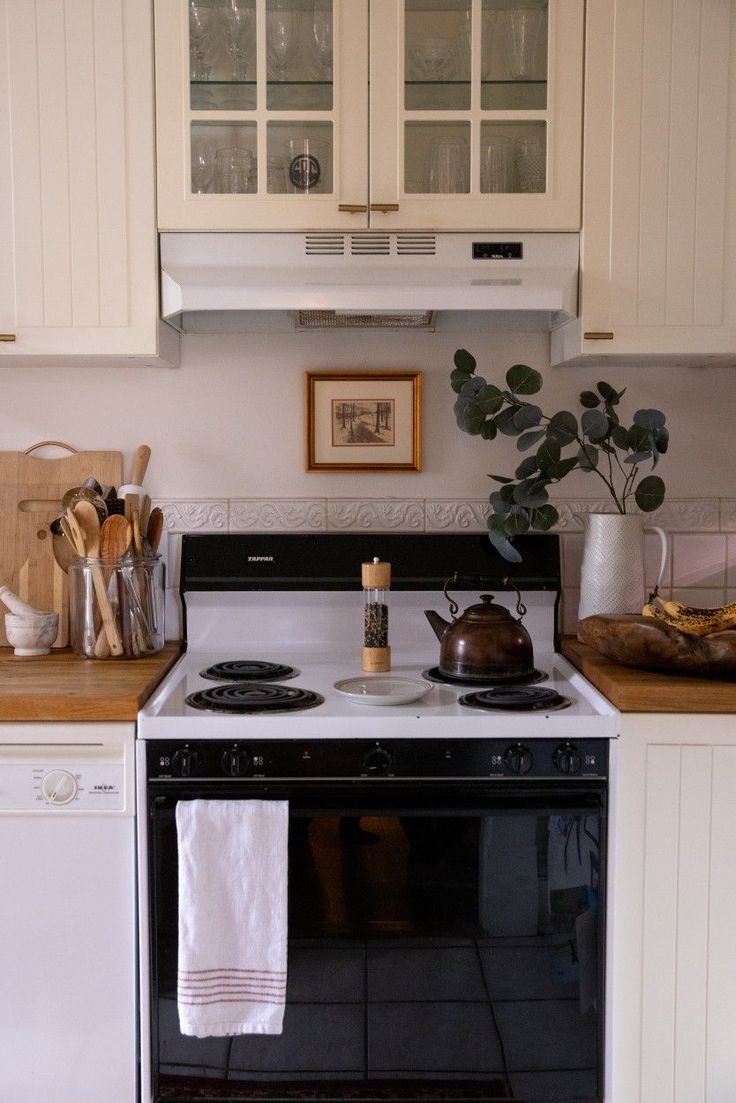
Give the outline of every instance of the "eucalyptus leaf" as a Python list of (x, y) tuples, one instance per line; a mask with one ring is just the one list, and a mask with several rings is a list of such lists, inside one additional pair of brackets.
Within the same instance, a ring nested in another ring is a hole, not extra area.
[(512, 507), (512, 503), (509, 503), (504, 500), (499, 492), (493, 492), (489, 497), (489, 502), (494, 515), (496, 515), (502, 518), (506, 516)]
[(586, 408), (594, 408), (599, 406), (601, 402), (600, 397), (591, 391), (582, 391), (579, 397), (580, 404)]
[(644, 512), (651, 512), (656, 509), (662, 504), (665, 494), (665, 485), (662, 479), (658, 476), (651, 475), (642, 479), (638, 485), (634, 493), (635, 500), (640, 509)]
[(490, 440), (496, 439), (497, 431), (496, 426), (492, 419), (487, 419), (481, 427), (480, 435), (483, 439)]
[(516, 363), (506, 372), (506, 381), (511, 392), (515, 394), (529, 395), (537, 393), (542, 388), (542, 377), (539, 372), (526, 365)]
[(559, 440), (549, 437), (540, 447), (537, 451), (536, 456), (539, 469), (544, 475), (549, 466), (558, 462), (561, 454), (561, 446)]
[(531, 455), (524, 458), (515, 470), (515, 477), (520, 480), (526, 479), (537, 472), (538, 466), (536, 455)]
[(667, 429), (662, 429), (655, 433), (654, 440), (655, 446), (658, 451), (663, 454), (667, 452), (669, 441), (669, 433)]
[(627, 433), (627, 446), (629, 451), (641, 451), (649, 448), (650, 444), (650, 435), (647, 430), (640, 426), (632, 425)]
[(504, 529), (509, 537), (513, 537), (528, 532), (530, 520), (529, 513), (521, 507), (514, 506), (504, 520)]
[(489, 477), (500, 484), (511, 484), (514, 480), (508, 477), (494, 474), (489, 474), (488, 478)]
[(476, 400), (481, 409), (486, 413), (491, 415), (497, 413), (503, 405), (504, 401), (501, 392), (497, 387), (485, 383), (482, 388), (476, 393)]
[(479, 435), (486, 418), (486, 414), (474, 403), (469, 403), (465, 408), (463, 415), (463, 423), (466, 432), (472, 435)]
[(637, 465), (647, 460), (652, 453), (648, 451), (638, 451), (625, 457), (623, 462), (630, 465)]
[(652, 434), (663, 428), (666, 422), (666, 417), (661, 411), (654, 409), (640, 409), (635, 412), (633, 419), (634, 424), (647, 430)]
[(562, 446), (572, 443), (577, 439), (578, 433), (578, 423), (575, 415), (568, 411), (561, 411), (553, 416), (550, 420), (547, 429), (548, 436), (558, 441)]
[(524, 404), (518, 408), (514, 416), (514, 427), (520, 432), (531, 428), (534, 426), (538, 426), (543, 415), (541, 409), (537, 406), (530, 404)]
[(547, 436), (547, 431), (543, 429), (525, 433), (520, 436), (517, 441), (517, 450), (523, 451), (536, 444)]
[(495, 423), (498, 431), (507, 436), (516, 436), (518, 432), (513, 421), (520, 406), (508, 406), (495, 416)]
[(599, 393), (608, 404), (615, 405), (619, 402), (619, 394), (611, 385), (604, 381), (597, 382), (597, 388)]
[(565, 458), (555, 463), (549, 465), (546, 472), (547, 476), (558, 482), (578, 466), (578, 455), (574, 456)]
[(530, 518), (530, 526), (537, 531), (547, 531), (559, 521), (559, 514), (556, 508), (549, 504), (546, 504), (532, 511)]
[(455, 392), (459, 393), (464, 385), (471, 378), (469, 373), (460, 369), (456, 369), (452, 371), (450, 379), (452, 388)]
[(516, 487), (514, 493), (514, 502), (518, 505), (530, 509), (538, 508), (547, 503), (549, 498), (546, 488), (546, 481), (534, 478), (529, 478), (521, 481)]
[(581, 417), (581, 426), (583, 434), (590, 440), (595, 441), (599, 440), (607, 436), (609, 431), (609, 419), (601, 410), (586, 410)]
[(464, 349), (458, 349), (454, 355), (454, 363), (457, 368), (469, 374), (474, 374), (477, 363), (471, 353)]
[(473, 377), (464, 383), (459, 393), (464, 397), (477, 398), (478, 394), (483, 390), (486, 385), (484, 380), (479, 377)]
[(594, 471), (597, 466), (599, 458), (599, 453), (597, 448), (591, 444), (587, 444), (584, 448), (580, 448), (577, 454), (577, 459), (580, 469), (584, 471)]
[(501, 532), (489, 529), (489, 540), (493, 546), (504, 560), (514, 563), (518, 563), (522, 562), (522, 557), (518, 551), (507, 537)]
[(628, 432), (621, 424), (615, 426), (611, 435), (611, 439), (618, 449), (629, 450)]

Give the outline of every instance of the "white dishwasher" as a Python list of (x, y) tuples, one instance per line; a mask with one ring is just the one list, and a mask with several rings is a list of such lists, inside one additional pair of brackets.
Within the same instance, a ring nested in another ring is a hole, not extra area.
[(0, 724), (0, 1077), (1, 1103), (134, 1103), (137, 1097), (134, 723), (45, 723)]

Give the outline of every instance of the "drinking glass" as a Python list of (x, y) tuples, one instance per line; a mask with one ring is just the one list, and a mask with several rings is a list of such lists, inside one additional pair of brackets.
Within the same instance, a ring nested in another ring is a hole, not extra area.
[(209, 79), (211, 68), (211, 54), (212, 46), (211, 35), (213, 20), (213, 11), (211, 0), (189, 0), (190, 74), (192, 81), (205, 81)]
[(191, 168), (191, 182), (192, 192), (196, 194), (203, 194), (212, 191), (214, 168), (213, 149), (206, 144), (198, 143), (192, 145)]
[(429, 158), (429, 191), (435, 193), (459, 193), (468, 191), (468, 146), (466, 138), (450, 136), (440, 136), (431, 140)]
[(294, 7), (294, 0), (269, 0), (267, 11), (267, 43), (268, 75), (269, 79), (276, 78), (283, 81), (292, 62), (295, 58), (299, 48), (300, 16)]
[(507, 10), (505, 14), (504, 35), (505, 54), (510, 76), (515, 80), (534, 78), (537, 62), (537, 53), (541, 34), (546, 18), (546, 11), (540, 6), (519, 6)]
[(481, 191), (492, 193), (509, 193), (515, 191), (516, 186), (515, 177), (515, 163), (516, 151), (515, 144), (512, 138), (504, 136), (491, 138), (482, 148), (481, 163)]
[(215, 156), (215, 190), (220, 193), (240, 194), (252, 191), (252, 185), (254, 178), (255, 160), (252, 152), (236, 147), (226, 147), (217, 150)]
[(287, 192), (287, 187), (286, 166), (283, 158), (275, 155), (270, 155), (267, 161), (267, 189), (268, 193), (277, 193), (282, 194)]
[(324, 6), (318, 2), (314, 6), (312, 14), (312, 38), (317, 58), (317, 75), (319, 79), (332, 80), (333, 56), (333, 19), (332, 4), (330, 0), (328, 6)]
[(287, 160), (286, 173), (288, 191), (297, 194), (307, 194), (317, 191), (325, 192), (325, 179), (328, 174), (330, 150), (329, 144), (322, 140), (305, 137), (287, 140), (284, 146)]
[(252, 46), (255, 40), (255, 9), (252, 4), (252, 0), (223, 0), (221, 9), (222, 23), (226, 48), (230, 58), (232, 81), (245, 81)]
[(546, 191), (546, 152), (544, 135), (540, 133), (535, 133), (516, 139), (516, 159), (519, 191), (529, 193), (540, 193)]

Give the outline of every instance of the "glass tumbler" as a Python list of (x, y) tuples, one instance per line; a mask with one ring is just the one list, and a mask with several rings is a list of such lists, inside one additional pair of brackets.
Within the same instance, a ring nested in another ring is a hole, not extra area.
[(516, 190), (516, 152), (514, 140), (509, 137), (495, 137), (486, 143), (482, 149), (481, 162), (481, 191), (491, 193), (510, 193)]
[[(136, 658), (156, 653), (164, 647), (164, 564), (159, 555), (109, 559), (74, 557), (68, 569), (69, 587), (70, 641), (75, 653), (85, 658)], [(117, 642), (117, 648), (111, 645), (114, 638)]]
[(215, 190), (219, 193), (241, 194), (253, 191), (255, 160), (252, 152), (236, 147), (219, 148), (215, 154)]
[(546, 191), (546, 148), (543, 134), (539, 133), (518, 138), (516, 144), (516, 161), (519, 191), (529, 193), (540, 193)]
[(286, 165), (286, 179), (288, 191), (295, 194), (306, 194), (325, 191), (325, 181), (328, 174), (327, 158), (330, 154), (330, 145), (322, 140), (304, 137), (291, 139), (285, 143)]
[(433, 193), (460, 193), (468, 191), (468, 144), (466, 138), (449, 136), (441, 136), (431, 139), (429, 157), (429, 191)]

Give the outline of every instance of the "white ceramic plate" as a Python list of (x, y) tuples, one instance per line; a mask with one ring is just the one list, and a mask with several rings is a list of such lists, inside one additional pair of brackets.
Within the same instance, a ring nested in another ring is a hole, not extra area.
[(334, 688), (354, 703), (364, 705), (391, 706), (412, 702), (422, 697), (434, 688), (433, 684), (422, 680), (395, 676), (372, 675), (374, 676), (348, 678), (334, 683)]

